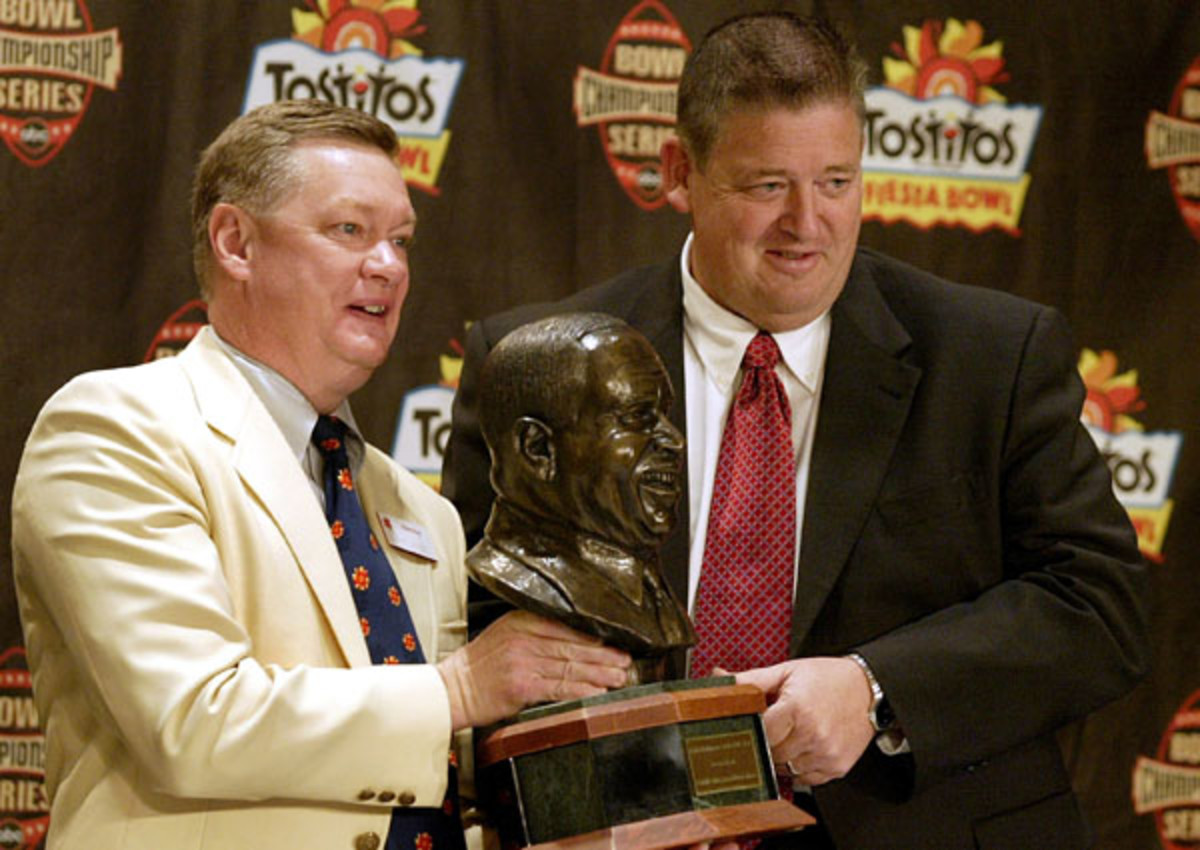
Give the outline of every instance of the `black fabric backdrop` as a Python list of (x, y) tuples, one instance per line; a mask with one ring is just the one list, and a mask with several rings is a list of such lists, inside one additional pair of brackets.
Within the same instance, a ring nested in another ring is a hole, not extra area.
[[(1111, 404), (1120, 415), (1097, 429), (1126, 488), (1119, 492), (1143, 526), (1156, 588), (1154, 673), (1135, 693), (1063, 733), (1079, 790), (1104, 848), (1200, 847), (1200, 667), (1197, 663), (1200, 544), (1199, 359), (1200, 245), (1186, 215), (1200, 188), (1189, 163), (1200, 162), (1200, 110), (1180, 88), (1200, 49), (1200, 7), (1189, 0), (888, 2), (730, 3), (717, 0), (389, 0), (171, 0), (0, 0), (0, 194), (1, 368), (5, 401), (0, 426), (0, 819), (0, 847), (35, 841), (44, 812), (37, 731), (31, 721), (8, 551), (10, 491), (23, 442), (40, 406), (56, 388), (80, 371), (139, 363), (173, 313), (195, 297), (187, 213), (189, 183), (197, 154), (246, 104), (257, 51), (305, 36), (353, 36), (352, 17), (391, 22), (394, 50), (461, 61), (461, 78), (441, 104), (449, 134), (439, 172), (418, 174), (413, 196), (421, 222), (412, 263), (413, 284), (392, 359), (353, 401), (369, 440), (391, 447), (399, 425), (426, 439), (418, 468), (436, 483), (436, 440), (453, 384), (456, 347), (469, 321), (521, 301), (560, 297), (628, 267), (674, 254), (686, 233), (686, 221), (653, 198), (653, 156), (634, 160), (643, 195), (618, 182), (604, 139), (650, 144), (665, 125), (658, 110), (680, 52), (730, 12), (779, 6), (829, 14), (857, 41), (878, 88), (904, 72), (943, 69), (946, 83), (964, 82), (957, 56), (1003, 100), (985, 110), (986, 88), (958, 105), (928, 101), (915, 89), (902, 122), (894, 98), (872, 91), (881, 161), (869, 160), (868, 194), (892, 191), (890, 213), (869, 205), (861, 241), (958, 281), (1007, 290), (1063, 309), (1077, 336), (1085, 367), (1098, 409)], [(651, 112), (581, 126), (603, 98), (573, 108), (576, 78), (597, 76)], [(973, 137), (967, 157), (903, 161), (897, 150), (916, 151), (912, 132), (937, 121), (944, 153)], [(89, 33), (110, 51), (62, 55), (23, 46)], [(976, 208), (965, 222), (954, 217), (989, 192), (1011, 208), (1007, 224)], [(329, 42), (310, 56), (327, 68), (337, 61)], [(78, 119), (64, 142), (52, 132), (58, 119)], [(1028, 181), (1022, 209), (1014, 209), (1021, 178)], [(346, 54), (344, 69), (362, 65), (362, 54)]]

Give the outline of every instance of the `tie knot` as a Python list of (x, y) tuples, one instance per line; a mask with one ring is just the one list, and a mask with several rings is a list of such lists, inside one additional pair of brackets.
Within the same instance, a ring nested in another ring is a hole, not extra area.
[(335, 417), (326, 415), (320, 415), (312, 433), (312, 440), (324, 457), (342, 449), (347, 431), (347, 425)]
[(748, 345), (744, 355), (742, 364), (744, 369), (757, 368), (773, 369), (780, 359), (780, 352), (776, 342), (770, 334), (760, 331)]

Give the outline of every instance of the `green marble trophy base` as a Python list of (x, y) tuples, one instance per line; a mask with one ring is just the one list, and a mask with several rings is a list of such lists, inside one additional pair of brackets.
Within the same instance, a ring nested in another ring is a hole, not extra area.
[(780, 798), (760, 716), (766, 701), (757, 687), (735, 685), (732, 676), (698, 680), (666, 682), (614, 691), (597, 697), (526, 710), (511, 723), (481, 736), (477, 758), (477, 783), (485, 807), (497, 822), (503, 847), (654, 850), (797, 829), (814, 822), (810, 816)]

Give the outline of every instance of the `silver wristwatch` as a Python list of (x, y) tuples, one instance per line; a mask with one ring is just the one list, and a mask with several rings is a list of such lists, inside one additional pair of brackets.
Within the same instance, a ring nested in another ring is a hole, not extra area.
[(872, 701), (868, 711), (868, 718), (872, 726), (877, 733), (888, 732), (897, 726), (895, 714), (886, 695), (870, 667), (862, 656), (857, 653), (849, 653), (846, 657), (855, 662), (865, 674), (872, 694)]

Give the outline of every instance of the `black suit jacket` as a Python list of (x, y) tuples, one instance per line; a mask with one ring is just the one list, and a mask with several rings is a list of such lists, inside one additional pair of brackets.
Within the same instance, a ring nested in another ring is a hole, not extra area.
[[(888, 695), (912, 748), (911, 756), (887, 757), (871, 745), (849, 776), (815, 789), (822, 817), (840, 848), (1067, 848), (1088, 846), (1087, 832), (1054, 736), (1056, 729), (1124, 693), (1144, 674), (1146, 661), (1145, 568), (1127, 517), (1113, 495), (1108, 470), (1079, 419), (1083, 398), (1071, 336), (1059, 312), (1003, 293), (952, 284), (861, 247), (844, 290), (835, 304), (804, 515), (791, 649), (794, 656), (831, 655), (856, 650), (867, 659)], [(621, 317), (645, 334), (659, 352), (681, 399), (671, 417), (686, 435), (679, 257), (665, 265), (631, 271), (555, 304), (530, 305), (475, 324), (470, 335), (443, 475), (443, 490), (460, 509), (469, 537), (480, 533), (491, 507), (487, 454), (475, 418), (476, 379), (483, 356), (508, 330), (540, 316), (573, 310), (597, 310)], [(682, 599), (687, 597), (687, 515), (663, 548), (664, 573)]]

